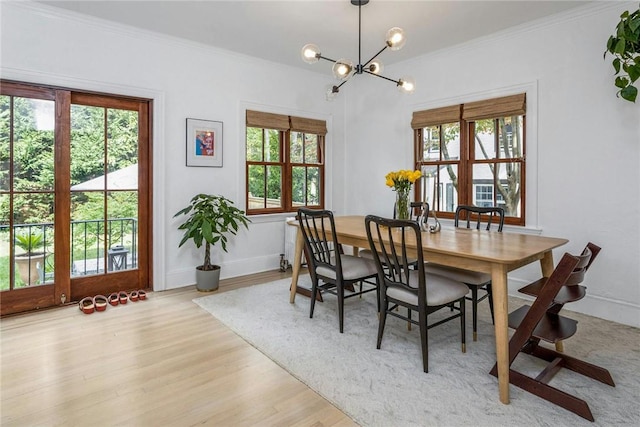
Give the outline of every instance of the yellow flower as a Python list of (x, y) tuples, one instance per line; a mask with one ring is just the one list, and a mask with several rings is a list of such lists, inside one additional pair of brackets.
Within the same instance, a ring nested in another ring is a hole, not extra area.
[(385, 177), (385, 184), (390, 187), (395, 191), (408, 191), (412, 184), (422, 176), (422, 172), (419, 170), (401, 170), (389, 172)]

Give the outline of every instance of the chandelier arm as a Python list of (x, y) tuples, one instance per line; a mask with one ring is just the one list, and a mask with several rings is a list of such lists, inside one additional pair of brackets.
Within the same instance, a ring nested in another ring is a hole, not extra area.
[(321, 59), (331, 62), (335, 63), (338, 61), (327, 57), (325, 57), (321, 55), (318, 55), (320, 56), (316, 56), (320, 59)]
[(366, 67), (368, 65), (375, 59), (385, 50), (389, 47), (386, 44), (382, 49), (377, 52), (371, 59), (364, 64), (363, 63), (362, 67)]
[(383, 76), (379, 74), (373, 73), (369, 71), (366, 70), (362, 70), (366, 73), (383, 79), (396, 83), (396, 85), (400, 85), (400, 81), (398, 80), (396, 80)]

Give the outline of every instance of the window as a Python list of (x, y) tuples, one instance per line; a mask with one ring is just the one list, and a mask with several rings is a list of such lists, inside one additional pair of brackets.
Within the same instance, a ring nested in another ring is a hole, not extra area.
[[(525, 179), (525, 94), (515, 95), (428, 110), (414, 112), (412, 120), (415, 144), (415, 165), (427, 176), (427, 180), (416, 185), (417, 199), (427, 198), (432, 209), (445, 218), (452, 218), (457, 206), (461, 204), (470, 204), (478, 206), (502, 206), (506, 213), (505, 224), (525, 225), (524, 211)], [(424, 183), (427, 188), (420, 188)]]
[(246, 197), (247, 215), (271, 213), (294, 212), (301, 206), (319, 208), (324, 208), (324, 141), (326, 133), (326, 121), (247, 110), (246, 115), (246, 172), (247, 178)]

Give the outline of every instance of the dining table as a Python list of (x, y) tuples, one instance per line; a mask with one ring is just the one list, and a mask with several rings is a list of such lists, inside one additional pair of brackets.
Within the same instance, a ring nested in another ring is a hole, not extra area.
[[(526, 265), (539, 261), (543, 277), (549, 277), (554, 270), (553, 249), (568, 243), (567, 239), (511, 232), (497, 232), (475, 229), (442, 227), (438, 233), (423, 231), (421, 236), (424, 261), (490, 274), (492, 282), (496, 357), (498, 372), (499, 398), (502, 403), (509, 404), (509, 368), (508, 303), (508, 273)], [(369, 248), (365, 224), (364, 216), (336, 216), (334, 219), (336, 236), (340, 245), (353, 246), (356, 256), (360, 248)], [(290, 294), (290, 302), (294, 304), (296, 294), (304, 244), (303, 234), (298, 227), (296, 239)], [(409, 241), (407, 248), (417, 251), (417, 247), (412, 248)], [(296, 226), (298, 222), (290, 221), (289, 225)]]

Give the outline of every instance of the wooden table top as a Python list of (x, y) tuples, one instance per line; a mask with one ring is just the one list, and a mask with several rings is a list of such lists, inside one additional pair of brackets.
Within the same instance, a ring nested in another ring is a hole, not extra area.
[[(532, 258), (538, 258), (545, 252), (568, 243), (567, 239), (506, 232), (498, 232), (461, 228), (442, 228), (439, 233), (422, 232), (422, 246), (427, 260), (429, 253), (444, 255), (449, 255), (500, 264), (519, 264)], [(368, 244), (363, 216), (335, 216), (336, 231), (340, 241), (347, 240), (351, 243), (367, 243), (359, 247), (368, 247)], [(411, 246), (410, 240), (407, 245)]]

